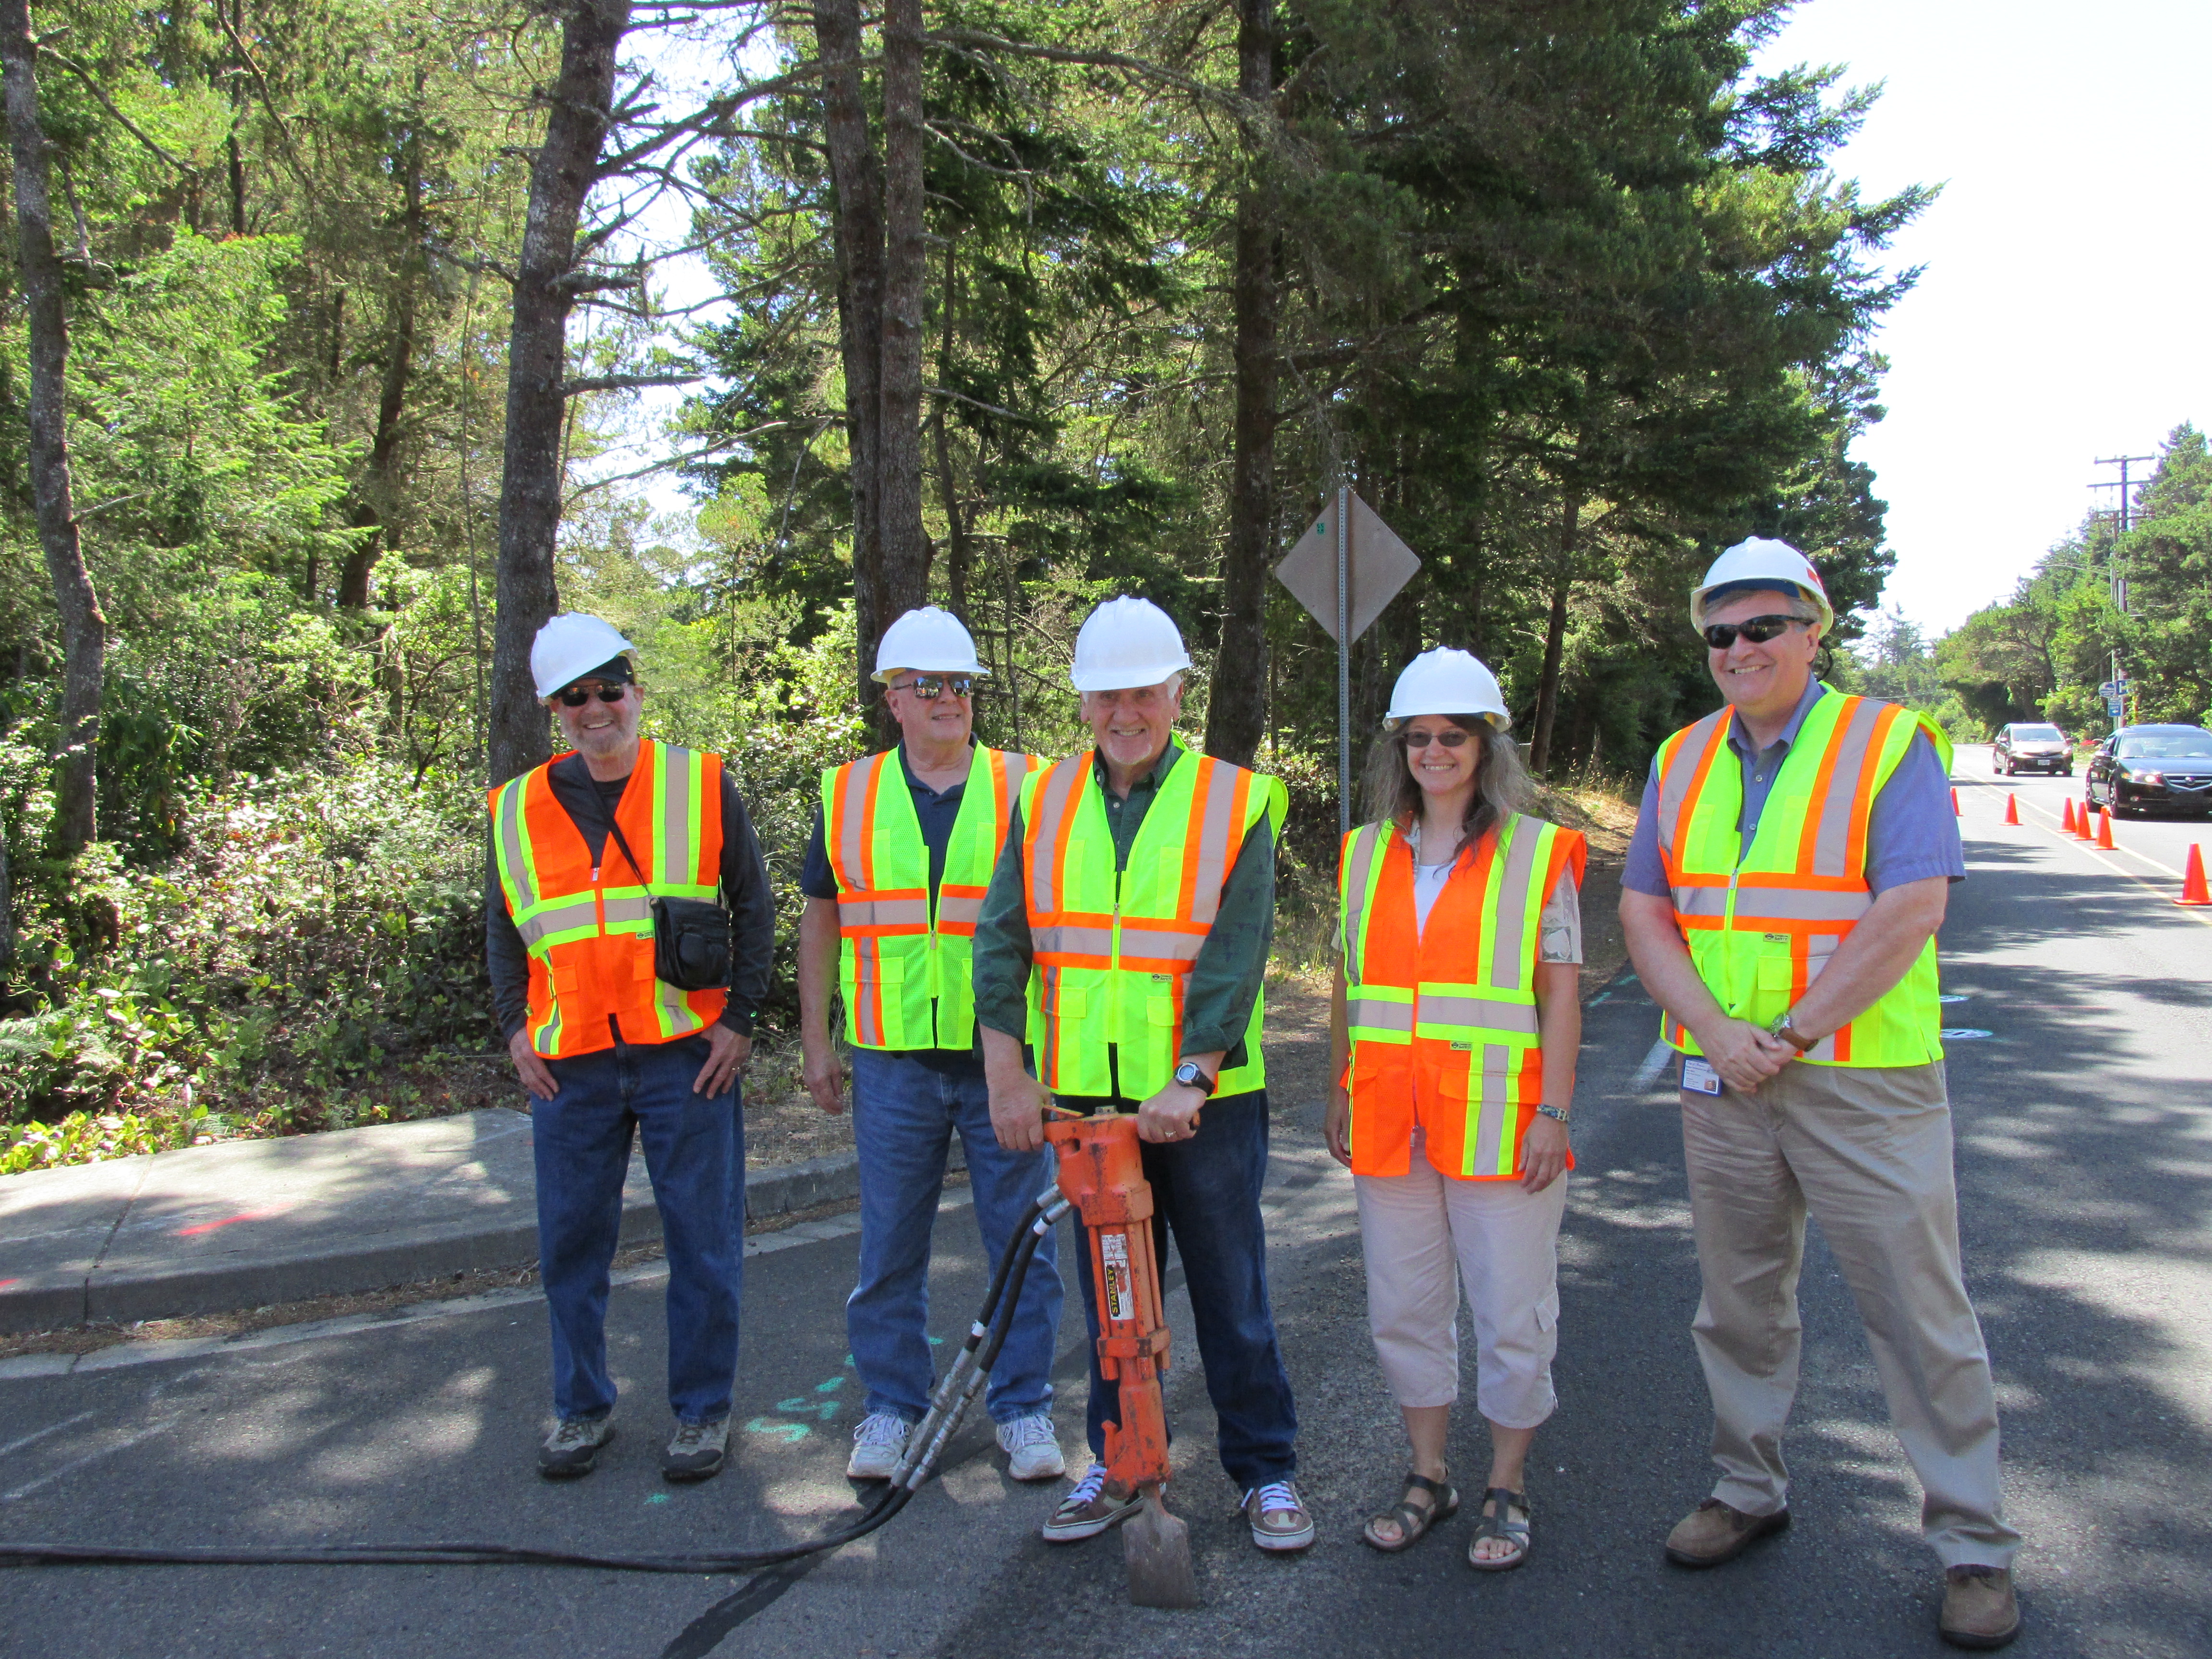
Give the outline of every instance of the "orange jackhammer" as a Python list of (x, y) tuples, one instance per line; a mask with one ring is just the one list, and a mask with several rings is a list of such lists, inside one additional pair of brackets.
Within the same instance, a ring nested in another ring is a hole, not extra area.
[(1099, 1329), (1097, 1349), (1102, 1375), (1119, 1390), (1118, 1420), (1105, 1426), (1104, 1459), (1109, 1481), (1141, 1494), (1142, 1507), (1121, 1528), (1131, 1600), (1140, 1606), (1179, 1608), (1200, 1606), (1187, 1524), (1165, 1510), (1161, 1491), (1170, 1474), (1169, 1441), (1159, 1376), (1169, 1365), (1170, 1335), (1162, 1310), (1159, 1273), (1154, 1250), (1152, 1192), (1143, 1173), (1135, 1118), (1131, 1115), (1105, 1115), (1048, 1122), (1044, 1133), (1059, 1157), (1059, 1192), (1079, 1212), (1091, 1265)]

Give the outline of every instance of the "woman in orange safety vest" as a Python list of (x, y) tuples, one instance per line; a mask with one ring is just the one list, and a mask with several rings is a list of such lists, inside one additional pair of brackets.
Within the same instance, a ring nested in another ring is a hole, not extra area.
[(1532, 1541), (1522, 1469), (1535, 1430), (1555, 1409), (1549, 1368), (1557, 1346), (1556, 1240), (1571, 1158), (1567, 1132), (1579, 1037), (1580, 884), (1586, 850), (1582, 836), (1521, 812), (1531, 793), (1495, 677), (1465, 651), (1438, 649), (1418, 657), (1401, 674), (1364, 775), (1370, 821), (1345, 836), (1340, 878), (1340, 957), (1332, 1009), (1333, 1090), (1325, 1127), (1331, 1153), (1354, 1173), (1366, 1265), (1371, 1334), (1412, 1444), (1403, 1499), (1365, 1522), (1362, 1540), (1378, 1551), (1402, 1551), (1459, 1507), (1444, 1460), (1449, 1413), (1459, 1389), (1455, 1323), (1463, 1280), (1477, 1336), (1477, 1404), (1489, 1425), (1493, 1455), (1468, 1564), (1484, 1572), (1518, 1567)]

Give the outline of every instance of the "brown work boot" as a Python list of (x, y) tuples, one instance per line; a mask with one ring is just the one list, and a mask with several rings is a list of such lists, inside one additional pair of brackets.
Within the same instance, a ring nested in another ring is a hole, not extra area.
[(2021, 1619), (2008, 1569), (1982, 1565), (1965, 1565), (1947, 1570), (1946, 1589), (1938, 1629), (1944, 1641), (1962, 1648), (1987, 1650), (2002, 1648), (2010, 1643), (2019, 1632)]
[(1709, 1498), (1673, 1528), (1664, 1547), (1667, 1559), (1676, 1565), (1693, 1568), (1711, 1568), (1735, 1559), (1758, 1540), (1788, 1528), (1790, 1516), (1786, 1508), (1765, 1516), (1747, 1515), (1721, 1500)]

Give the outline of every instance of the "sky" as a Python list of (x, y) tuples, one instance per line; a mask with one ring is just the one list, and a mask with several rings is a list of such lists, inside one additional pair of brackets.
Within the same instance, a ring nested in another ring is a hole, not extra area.
[(1883, 385), (1887, 418), (1857, 441), (1852, 453), (1874, 469), (1896, 563), (1885, 598), (1935, 635), (2008, 594), (2017, 577), (2095, 506), (2115, 507), (2118, 491), (2087, 487), (2119, 475), (2096, 458), (2152, 455), (2176, 424), (2212, 422), (2212, 337), (2206, 301), (2212, 258), (2203, 78), (2212, 60), (2212, 4), (2195, 0), (1808, 0), (1759, 59), (1764, 70), (1801, 63), (1847, 64), (1850, 84), (1887, 83), (1883, 96), (1835, 165), (1874, 197), (1915, 182), (1943, 185), (1942, 198), (1893, 244), (1892, 267), (1925, 266), (1919, 285), (1892, 311), (1875, 343), (1892, 364)]

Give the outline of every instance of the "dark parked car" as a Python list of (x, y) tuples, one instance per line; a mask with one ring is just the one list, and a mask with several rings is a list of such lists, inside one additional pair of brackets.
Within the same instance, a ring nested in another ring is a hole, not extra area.
[(2014, 723), (2002, 726), (1992, 742), (1992, 770), (2009, 776), (2021, 771), (2041, 771), (2070, 777), (2075, 770), (2072, 746), (2057, 726), (2049, 724)]
[(2197, 726), (2182, 725), (2140, 725), (2121, 728), (2100, 746), (2087, 765), (2084, 793), (2090, 806), (2106, 804), (2117, 816), (2148, 809), (2212, 816), (2212, 733)]

